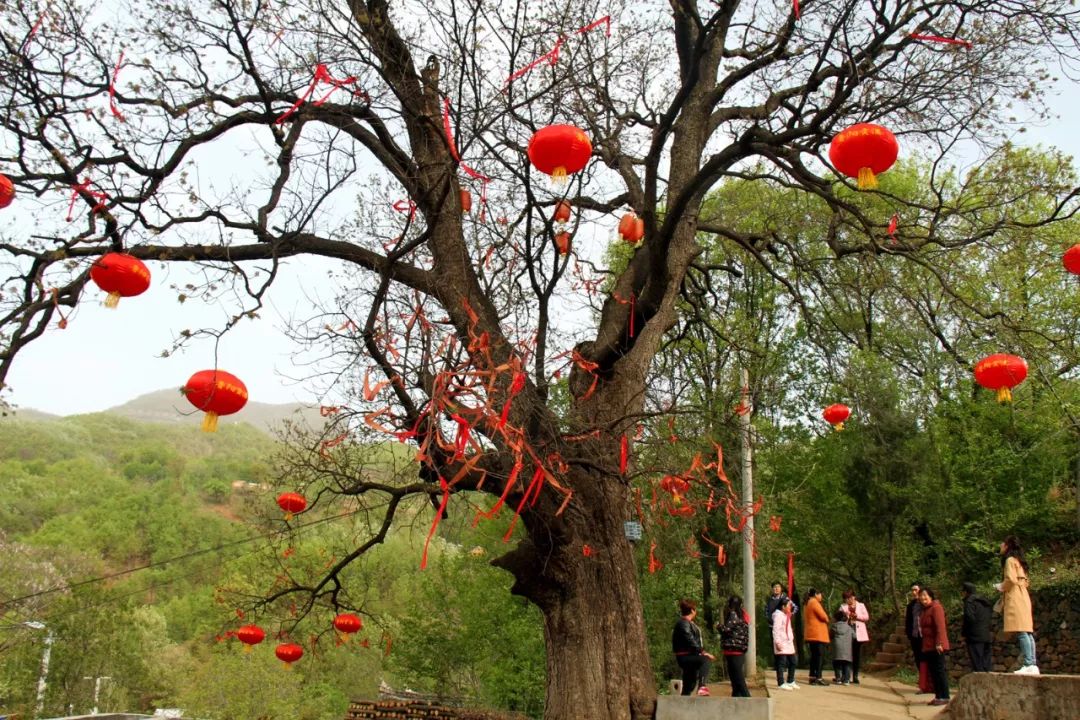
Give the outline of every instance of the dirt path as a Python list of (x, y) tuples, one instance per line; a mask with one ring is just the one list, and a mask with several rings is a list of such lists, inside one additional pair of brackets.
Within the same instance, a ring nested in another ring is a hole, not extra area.
[[(793, 691), (779, 691), (775, 685), (775, 676), (771, 673), (767, 676), (768, 694), (775, 699), (775, 720), (925, 720), (941, 714), (942, 708), (926, 705), (934, 697), (929, 694), (916, 694), (917, 688), (895, 682), (888, 682), (863, 674), (858, 685), (820, 687), (808, 685), (806, 671), (797, 672), (796, 682), (802, 687)], [(724, 692), (724, 686), (717, 682), (712, 687), (716, 694)]]

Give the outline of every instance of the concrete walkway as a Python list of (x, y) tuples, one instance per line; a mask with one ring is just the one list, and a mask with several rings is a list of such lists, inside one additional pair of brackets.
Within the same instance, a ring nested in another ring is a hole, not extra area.
[[(795, 681), (801, 686), (799, 690), (781, 691), (776, 688), (774, 672), (767, 675), (767, 692), (774, 700), (774, 720), (922, 720), (937, 717), (944, 708), (926, 705), (933, 698), (932, 694), (916, 694), (916, 687), (864, 675), (860, 676), (860, 685), (819, 687), (808, 685), (806, 671), (799, 671)], [(826, 673), (826, 677), (831, 680), (831, 673)], [(713, 687), (720, 690), (717, 682)]]

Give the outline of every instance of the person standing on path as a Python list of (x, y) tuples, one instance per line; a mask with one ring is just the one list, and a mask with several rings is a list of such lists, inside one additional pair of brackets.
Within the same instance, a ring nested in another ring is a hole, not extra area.
[(823, 650), (829, 643), (829, 618), (822, 604), (822, 594), (812, 587), (808, 592), (804, 608), (804, 639), (808, 644), (810, 651), (809, 684), (823, 686), (828, 684), (822, 678), (822, 660)]
[(681, 696), (691, 696), (696, 685), (699, 689), (697, 694), (706, 696), (710, 694), (706, 686), (711, 663), (715, 659), (711, 654), (704, 652), (700, 628), (693, 622), (696, 616), (696, 605), (692, 600), (684, 599), (679, 601), (680, 618), (673, 629), (672, 645), (676, 660), (682, 672), (682, 683)]
[[(765, 614), (768, 626), (771, 628), (775, 611), (780, 607), (783, 602), (789, 600), (780, 582), (775, 582), (772, 586), (772, 594), (767, 599), (765, 606)], [(798, 606), (793, 602), (792, 613), (798, 613)]]
[(857, 600), (856, 592), (852, 589), (848, 589), (842, 593), (843, 603), (840, 608), (853, 628), (855, 635), (852, 647), (852, 683), (858, 685), (862, 650), (865, 643), (869, 642), (869, 638), (866, 623), (871, 618), (865, 605)]
[[(794, 603), (789, 599), (785, 599), (774, 613), (772, 620), (772, 629), (773, 647), (778, 688), (784, 690), (797, 690), (801, 687), (795, 682), (796, 656), (792, 619)], [(783, 681), (785, 668), (787, 672), (787, 681)]]
[(947, 633), (947, 626), (943, 607), (930, 588), (921, 588), (920, 601), (924, 609), (920, 619), (923, 643), (922, 648), (922, 655), (929, 668), (929, 672), (933, 683), (935, 698), (927, 704), (936, 706), (947, 705), (950, 699), (948, 674), (946, 670), (946, 655), (950, 649)]
[(745, 678), (745, 654), (749, 645), (750, 619), (744, 608), (741, 597), (734, 595), (729, 598), (725, 611), (725, 620), (720, 629), (721, 641), (725, 664), (732, 688), (732, 697), (751, 697)]
[(963, 617), (961, 633), (966, 645), (973, 672), (992, 672), (992, 641), (991, 630), (992, 610), (990, 602), (977, 594), (975, 584), (966, 581), (962, 586), (963, 608)]
[(1023, 665), (1014, 673), (1036, 675), (1040, 674), (1036, 661), (1032, 608), (1029, 592), (1028, 566), (1018, 539), (1010, 534), (1001, 544), (1002, 566), (1003, 580), (994, 587), (1004, 594), (1002, 598), (1004, 615), (1003, 632), (1008, 633), (1016, 633), (1023, 657)]
[(911, 596), (905, 612), (905, 632), (909, 640), (918, 677), (918, 685), (920, 693), (932, 693), (932, 685), (929, 678), (927, 666), (923, 661), (921, 649), (922, 643), (920, 619), (923, 608), (919, 600), (921, 587), (919, 583), (913, 583), (911, 587)]
[(852, 656), (852, 647), (854, 643), (854, 629), (848, 621), (847, 615), (838, 609), (834, 615), (834, 621), (831, 627), (833, 656), (834, 685), (848, 685), (850, 681), (850, 672)]

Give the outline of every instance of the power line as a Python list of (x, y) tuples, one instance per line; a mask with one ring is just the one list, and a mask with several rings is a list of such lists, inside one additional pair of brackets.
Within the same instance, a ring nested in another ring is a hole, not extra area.
[(5, 601), (0, 604), (0, 608), (5, 608), (19, 604), (31, 599), (113, 579), (144, 570), (162, 567), (171, 563), (245, 544), (295, 530), (299, 530), (352, 515), (360, 511), (360, 507), (340, 514), (326, 517), (310, 522), (265, 533), (200, 549), (162, 560), (156, 561), (118, 572), (54, 587)]

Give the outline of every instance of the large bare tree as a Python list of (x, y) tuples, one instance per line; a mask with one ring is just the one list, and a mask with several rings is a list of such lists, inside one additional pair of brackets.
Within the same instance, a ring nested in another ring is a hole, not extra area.
[[(958, 223), (978, 219), (965, 243), (1006, 225), (1046, 222), (1072, 211), (1068, 193), (1040, 219), (981, 212), (940, 202), (906, 208), (884, 196), (905, 218), (897, 243), (885, 245), (887, 214), (868, 210), (824, 161), (833, 134), (857, 121), (880, 122), (896, 132), (903, 148), (941, 163), (952, 149), (993, 146), (1007, 131), (1012, 105), (1036, 106), (1053, 67), (1077, 60), (1078, 12), (1069, 0), (672, 0), (670, 4), (559, 0), (555, 2), (160, 0), (95, 9), (69, 0), (17, 2), (4, 7), (0, 168), (16, 185), (15, 220), (0, 226), (0, 259), (6, 270), (0, 297), (0, 383), (23, 348), (63, 319), (65, 310), (96, 296), (88, 287), (90, 265), (104, 252), (123, 251), (148, 261), (200, 263), (207, 281), (184, 294), (231, 292), (233, 321), (205, 332), (228, 343), (227, 329), (258, 313), (282, 263), (303, 255), (338, 263), (346, 290), (298, 334), (325, 351), (340, 433), (318, 445), (338, 495), (388, 498), (377, 532), (311, 582), (277, 590), (274, 597), (304, 597), (306, 605), (348, 602), (341, 572), (384, 536), (408, 496), (428, 496), (440, 510), (450, 496), (473, 491), (499, 497), (525, 529), (515, 547), (494, 561), (543, 613), (548, 657), (547, 718), (641, 718), (651, 716), (656, 692), (647, 652), (632, 546), (623, 537), (635, 503), (619, 457), (645, 415), (663, 409), (664, 378), (653, 377), (654, 358), (676, 320), (684, 291), (731, 267), (702, 259), (696, 238), (705, 231), (749, 252), (766, 267), (797, 260), (773, 247), (767, 227), (751, 234), (702, 215), (703, 199), (721, 181), (734, 177), (776, 183), (819, 196), (835, 210), (834, 221), (820, 230), (838, 256), (886, 252), (915, 259)], [(393, 435), (418, 447), (418, 478), (402, 485), (339, 472), (334, 445), (360, 430)], [(532, 170), (525, 149), (535, 130), (553, 123), (575, 123), (591, 137), (593, 161), (564, 188)], [(601, 238), (629, 208), (644, 220), (645, 237), (618, 271), (602, 268)], [(551, 212), (564, 194), (573, 205), (573, 250), (560, 253)], [(463, 187), (477, 206), (463, 214)], [(796, 302), (806, 288), (788, 286)]]

